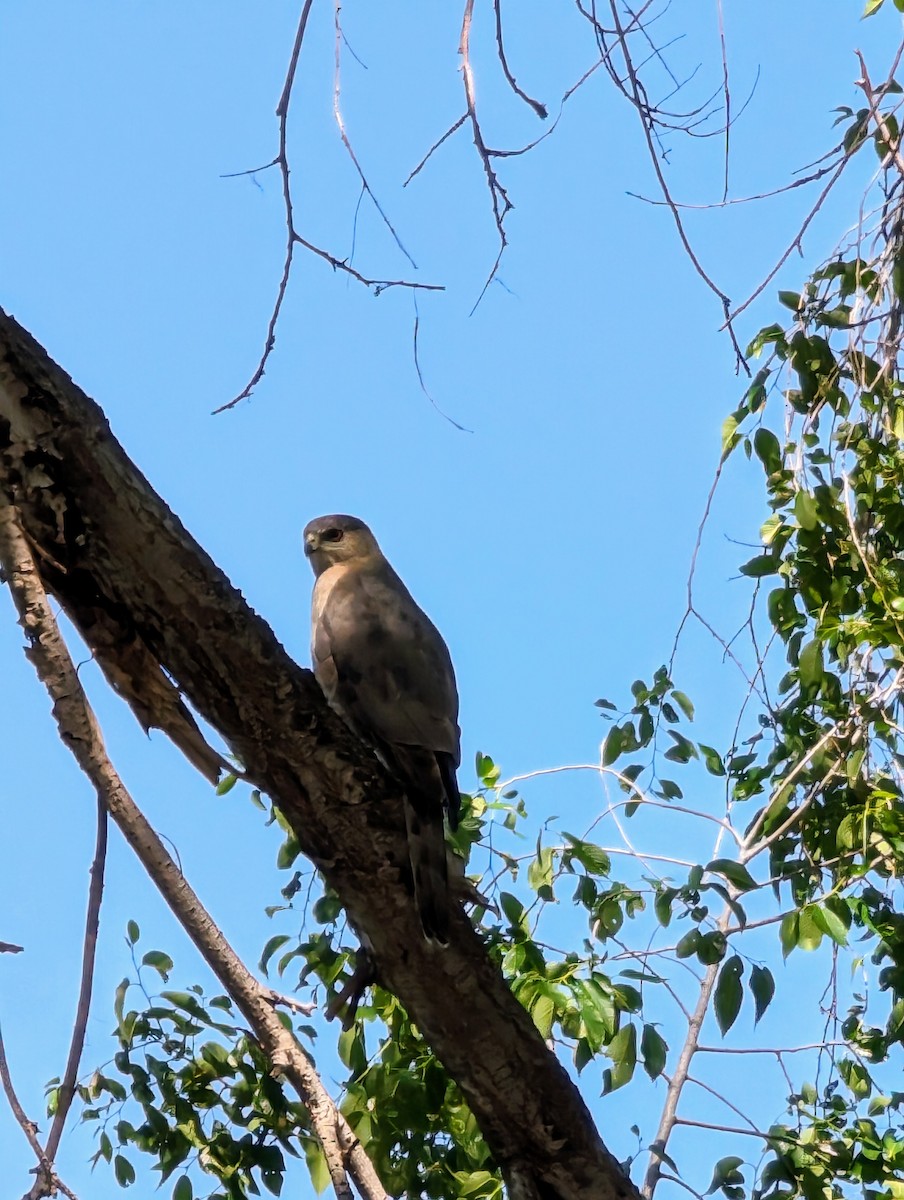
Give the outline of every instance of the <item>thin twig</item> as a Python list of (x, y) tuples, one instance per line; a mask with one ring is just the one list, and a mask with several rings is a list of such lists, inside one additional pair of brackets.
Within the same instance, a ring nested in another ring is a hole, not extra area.
[(804, 235), (847, 166), (851, 159), (851, 155), (845, 155), (833, 171), (829, 180), (786, 249), (770, 272), (744, 302), (726, 314), (726, 320), (720, 328), (724, 330), (731, 330), (732, 322), (753, 303), (775, 277), (796, 248), (802, 252), (802, 240)]
[[(746, 196), (733, 198), (706, 204), (696, 204), (674, 201), (677, 208), (688, 211), (707, 211), (755, 202), (781, 195), (819, 180), (836, 168), (838, 164), (833, 161), (830, 165), (820, 168), (811, 174), (769, 191)], [(667, 207), (667, 201), (629, 191), (628, 195), (652, 206)]]
[(333, 113), (341, 141), (349, 156), (359, 176), (363, 190), (368, 196), (399, 249), (416, 271), (417, 264), (401, 240), (396, 230), (372, 189), (365, 175), (348, 137), (341, 108), (341, 49), (344, 39), (341, 24), (341, 0), (334, 0), (334, 29), (335, 33), (333, 107)]
[(723, 86), (725, 121), (725, 134), (723, 197), (723, 204), (727, 199), (729, 188), (730, 142), (731, 118), (731, 98), (730, 94), (728, 61), (726, 47), (724, 16), (722, 0), (717, 0), (718, 19), (723, 77)]
[(465, 111), (430, 148), (411, 172), (405, 180), (402, 186), (405, 187), (419, 174), (436, 150), (464, 124), (468, 119), (469, 114)]
[(630, 82), (630, 99), (640, 119), (649, 155), (660, 189), (672, 215), (680, 240), (693, 267), (705, 284), (720, 299), (726, 319), (721, 329), (727, 329), (734, 349), (737, 367), (744, 370), (749, 377), (751, 373), (734, 331), (732, 323), (735, 314), (731, 312), (731, 303), (729, 298), (715, 283), (701, 264), (689, 240), (679, 211), (673, 200), (661, 166), (655, 144), (649, 104), (643, 86), (638, 77), (615, 1), (608, 0), (617, 36)]
[(74, 1096), (89, 1014), (93, 987), (100, 909), (103, 895), (108, 825), (108, 814), (102, 798), (97, 796), (97, 822), (94, 858), (90, 870), (90, 883), (84, 935), (80, 988), (76, 1014), (66, 1066), (58, 1092), (58, 1101), (46, 1147), (46, 1156), (52, 1163), (55, 1159), (67, 1117)]
[(0, 1083), (15, 1120), (22, 1130), (39, 1163), (36, 1173), (35, 1181), (23, 1200), (41, 1200), (45, 1197), (53, 1197), (59, 1190), (70, 1200), (78, 1200), (75, 1195), (60, 1179), (51, 1160), (41, 1145), (37, 1135), (37, 1125), (28, 1118), (17, 1096), (10, 1072), (1, 1029), (0, 1031)]
[(474, 0), (465, 0), (458, 53), (461, 58), (461, 70), (465, 95), (467, 116), (470, 121), (473, 140), (482, 164), (491, 198), (491, 205), (499, 241), (499, 248), (494, 264), (472, 309), (472, 313), (476, 310), (498, 270), (507, 242), (504, 224), (506, 216), (513, 206), (505, 188), (500, 182), (492, 164), (491, 155), (486, 145), (477, 113), (475, 88), (470, 55), (470, 39)]
[(806, 1044), (798, 1046), (780, 1048), (768, 1047), (733, 1048), (716, 1046), (698, 1045), (698, 1052), (712, 1054), (746, 1055), (751, 1054), (766, 1054), (778, 1057), (784, 1055), (824, 1049), (830, 1046), (838, 1046), (843, 1047), (849, 1044), (843, 1041), (835, 1041)]
[(214, 410), (214, 415), (230, 409), (249, 396), (264, 375), (267, 363), (275, 345), (276, 328), (289, 281), (296, 242), (287, 152), (287, 122), (289, 106), (301, 50), (313, 1), (305, 0), (299, 19), (288, 68), (283, 87), (276, 111), (278, 122), (278, 152), (272, 165), (278, 165), (280, 172), (286, 221), (287, 239), (284, 264), (275, 302), (268, 324), (263, 352), (256, 368), (247, 384), (232, 400)]
[(680, 1117), (676, 1119), (675, 1124), (685, 1126), (704, 1129), (716, 1132), (739, 1135), (758, 1138), (767, 1142), (780, 1141), (789, 1142), (793, 1139), (786, 1135), (778, 1135), (755, 1130), (713, 1124)]
[(524, 102), (528, 104), (541, 119), (547, 119), (548, 113), (546, 106), (532, 98), (520, 88), (509, 67), (504, 48), (503, 37), (503, 29), (501, 9), (501, 0), (493, 0), (497, 48), (497, 54), (506, 79), (512, 89)]
[(415, 295), (414, 299), (415, 307), (415, 315), (413, 331), (413, 358), (418, 381), (421, 391), (437, 412), (455, 428), (462, 432), (473, 433), (473, 430), (466, 428), (453, 418), (440, 407), (426, 385), (424, 378), (420, 361), (419, 346), (420, 316)]

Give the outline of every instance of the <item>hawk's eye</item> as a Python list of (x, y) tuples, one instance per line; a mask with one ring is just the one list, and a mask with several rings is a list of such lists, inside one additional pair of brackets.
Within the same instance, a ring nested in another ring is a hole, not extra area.
[(335, 528), (330, 528), (332, 529), (325, 530), (322, 536), (325, 541), (336, 543), (342, 540), (344, 533), (343, 529)]

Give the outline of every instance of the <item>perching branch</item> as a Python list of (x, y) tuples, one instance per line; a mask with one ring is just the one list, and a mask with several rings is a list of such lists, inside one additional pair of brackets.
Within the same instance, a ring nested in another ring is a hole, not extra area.
[[(637, 1192), (602, 1142), (578, 1090), (502, 977), (458, 903), (450, 914), (450, 945), (441, 951), (423, 938), (414, 906), (400, 793), (378, 763), (329, 709), (312, 675), (292, 662), (272, 633), (158, 497), (112, 436), (102, 414), (16, 322), (0, 312), (0, 483), (20, 514), (37, 573), (95, 652), (97, 643), (114, 666), (119, 647), (142, 647), (139, 664), (165, 674), (245, 765), (245, 776), (280, 808), (302, 848), (340, 897), (352, 924), (368, 942), (382, 980), (393, 991), (461, 1089), (515, 1200), (635, 1200)], [(112, 791), (121, 787), (101, 763), (92, 765)], [(164, 858), (178, 892), (185, 896), (184, 879)]]

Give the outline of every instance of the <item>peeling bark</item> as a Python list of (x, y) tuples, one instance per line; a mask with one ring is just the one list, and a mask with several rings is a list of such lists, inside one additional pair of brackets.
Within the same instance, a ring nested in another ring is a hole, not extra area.
[(16, 322), (0, 310), (0, 484), (18, 508), (45, 585), (79, 629), (110, 681), (144, 725), (163, 728), (196, 766), (211, 778), (223, 760), (205, 744), (181, 694), (243, 761), (247, 777), (280, 807), (306, 853), (340, 896), (354, 925), (368, 941), (383, 981), (400, 999), (465, 1096), (514, 1196), (542, 1200), (637, 1200), (638, 1193), (605, 1147), (575, 1086), (493, 964), (459, 905), (451, 915), (449, 947), (436, 948), (423, 938), (411, 891), (401, 797), (377, 762), (327, 707), (311, 673), (292, 662), (273, 634), (153, 490), (116, 441), (102, 413)]

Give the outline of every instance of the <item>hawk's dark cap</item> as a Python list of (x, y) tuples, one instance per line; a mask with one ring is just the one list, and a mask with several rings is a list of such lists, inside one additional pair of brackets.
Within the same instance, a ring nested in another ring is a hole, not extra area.
[(340, 529), (345, 532), (367, 528), (366, 524), (361, 519), (354, 516), (342, 514), (331, 514), (315, 518), (308, 523), (304, 530), (305, 537), (310, 533), (321, 533), (329, 529)]

